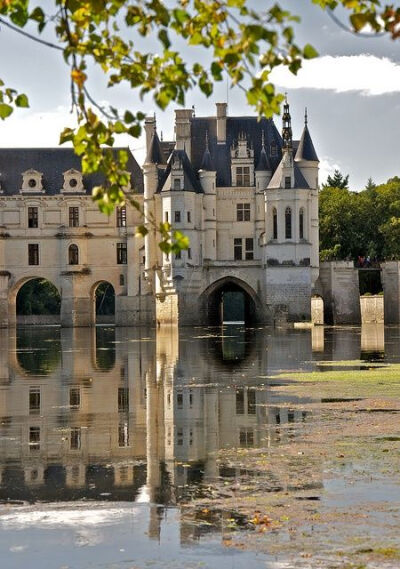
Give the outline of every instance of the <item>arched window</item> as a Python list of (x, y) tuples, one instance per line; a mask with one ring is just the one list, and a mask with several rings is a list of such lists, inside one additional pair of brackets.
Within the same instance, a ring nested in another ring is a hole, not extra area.
[(292, 211), (290, 207), (287, 207), (285, 211), (285, 238), (287, 239), (291, 239), (292, 237)]
[(79, 255), (78, 246), (74, 244), (73, 244), (69, 246), (68, 253), (68, 261), (70, 265), (78, 265), (79, 263)]
[(304, 208), (301, 208), (299, 212), (299, 237), (300, 239), (304, 239)]
[(273, 239), (277, 239), (278, 237), (278, 219), (277, 212), (276, 208), (273, 208), (272, 217), (273, 215)]

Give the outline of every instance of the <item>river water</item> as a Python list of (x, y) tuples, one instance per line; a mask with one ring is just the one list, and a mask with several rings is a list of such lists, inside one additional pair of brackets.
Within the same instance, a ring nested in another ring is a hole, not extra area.
[[(240, 326), (155, 330), (103, 327), (91, 329), (28, 328), (0, 330), (0, 569), (82, 569), (213, 568), (354, 567), (330, 555), (341, 548), (354, 522), (335, 530), (338, 518), (332, 520), (331, 550), (319, 546), (327, 543), (325, 529), (314, 529), (302, 511), (303, 536), (294, 535), (283, 509), (294, 495), (297, 505), (307, 501), (307, 514), (316, 517), (315, 503), (327, 512), (339, 507), (357, 510), (366, 502), (377, 501), (377, 517), (383, 504), (391, 504), (391, 514), (384, 519), (395, 528), (399, 521), (399, 473), (391, 471), (374, 476), (373, 456), (347, 459), (346, 451), (334, 449), (342, 464), (333, 466), (319, 438), (327, 422), (331, 435), (343, 409), (321, 409), (321, 394), (313, 384), (285, 388), (285, 381), (273, 377), (294, 371), (312, 372), (330, 364), (329, 370), (400, 362), (400, 330), (371, 325), (362, 328), (278, 330), (268, 328), (246, 329)], [(264, 515), (251, 500), (261, 492), (279, 497), (277, 521), (249, 524), (248, 508), (258, 516)], [(381, 539), (380, 522), (370, 517), (354, 538), (362, 550), (362, 534)], [(320, 459), (303, 460), (310, 447), (310, 436)], [(379, 567), (382, 563), (367, 560), (364, 566)], [(400, 562), (385, 559), (389, 566), (398, 567)], [(393, 435), (394, 450), (399, 454), (399, 444)], [(363, 464), (364, 472), (357, 477), (354, 473)], [(397, 529), (389, 545), (396, 546)], [(266, 534), (256, 541), (260, 527)], [(265, 465), (260, 468), (260, 457), (265, 457)], [(281, 464), (290, 454), (294, 460)], [(335, 396), (323, 400), (336, 403)]]

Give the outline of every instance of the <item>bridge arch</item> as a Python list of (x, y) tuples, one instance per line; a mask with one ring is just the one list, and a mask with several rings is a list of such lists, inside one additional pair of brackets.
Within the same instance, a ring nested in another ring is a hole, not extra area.
[(217, 280), (207, 287), (200, 296), (201, 308), (205, 324), (214, 325), (218, 325), (228, 322), (242, 322), (247, 325), (251, 325), (264, 320), (263, 307), (260, 298), (251, 286), (243, 280), (236, 277), (227, 276)]
[(103, 323), (114, 324), (115, 322), (115, 306), (116, 300), (115, 287), (109, 280), (99, 280), (92, 285), (90, 293), (91, 303), (91, 309), (92, 313), (91, 318), (92, 323), (105, 324)]
[[(21, 278), (9, 289), (8, 298), (8, 302), (9, 324), (17, 324), (17, 316), (26, 317), (41, 316), (44, 323), (59, 323), (61, 302), (61, 292), (59, 286), (50, 278), (46, 275), (29, 275)], [(31, 300), (24, 298), (24, 293), (31, 296)], [(45, 321), (48, 316), (49, 322)]]

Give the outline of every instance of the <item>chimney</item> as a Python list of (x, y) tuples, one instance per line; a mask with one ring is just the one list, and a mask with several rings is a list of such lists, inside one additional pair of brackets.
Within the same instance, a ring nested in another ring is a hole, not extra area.
[(153, 116), (147, 116), (145, 119), (144, 128), (146, 135), (146, 157), (148, 154), (152, 137), (153, 133), (156, 129), (156, 120), (155, 115)]
[(227, 103), (216, 103), (217, 113), (217, 144), (226, 144), (226, 129), (227, 107)]
[(175, 123), (176, 145), (176, 150), (185, 150), (188, 157), (191, 161), (191, 121), (194, 113), (193, 109), (175, 109)]

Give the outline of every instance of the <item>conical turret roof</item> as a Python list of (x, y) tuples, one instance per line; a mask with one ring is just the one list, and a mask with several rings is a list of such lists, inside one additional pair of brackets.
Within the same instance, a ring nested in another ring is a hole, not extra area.
[(146, 159), (146, 163), (159, 164), (163, 164), (165, 163), (162, 152), (159, 138), (157, 133), (154, 129)]
[(307, 121), (307, 110), (306, 108), (305, 119), (305, 123), (302, 135), (296, 152), (295, 159), (297, 161), (303, 160), (319, 162), (308, 128)]

